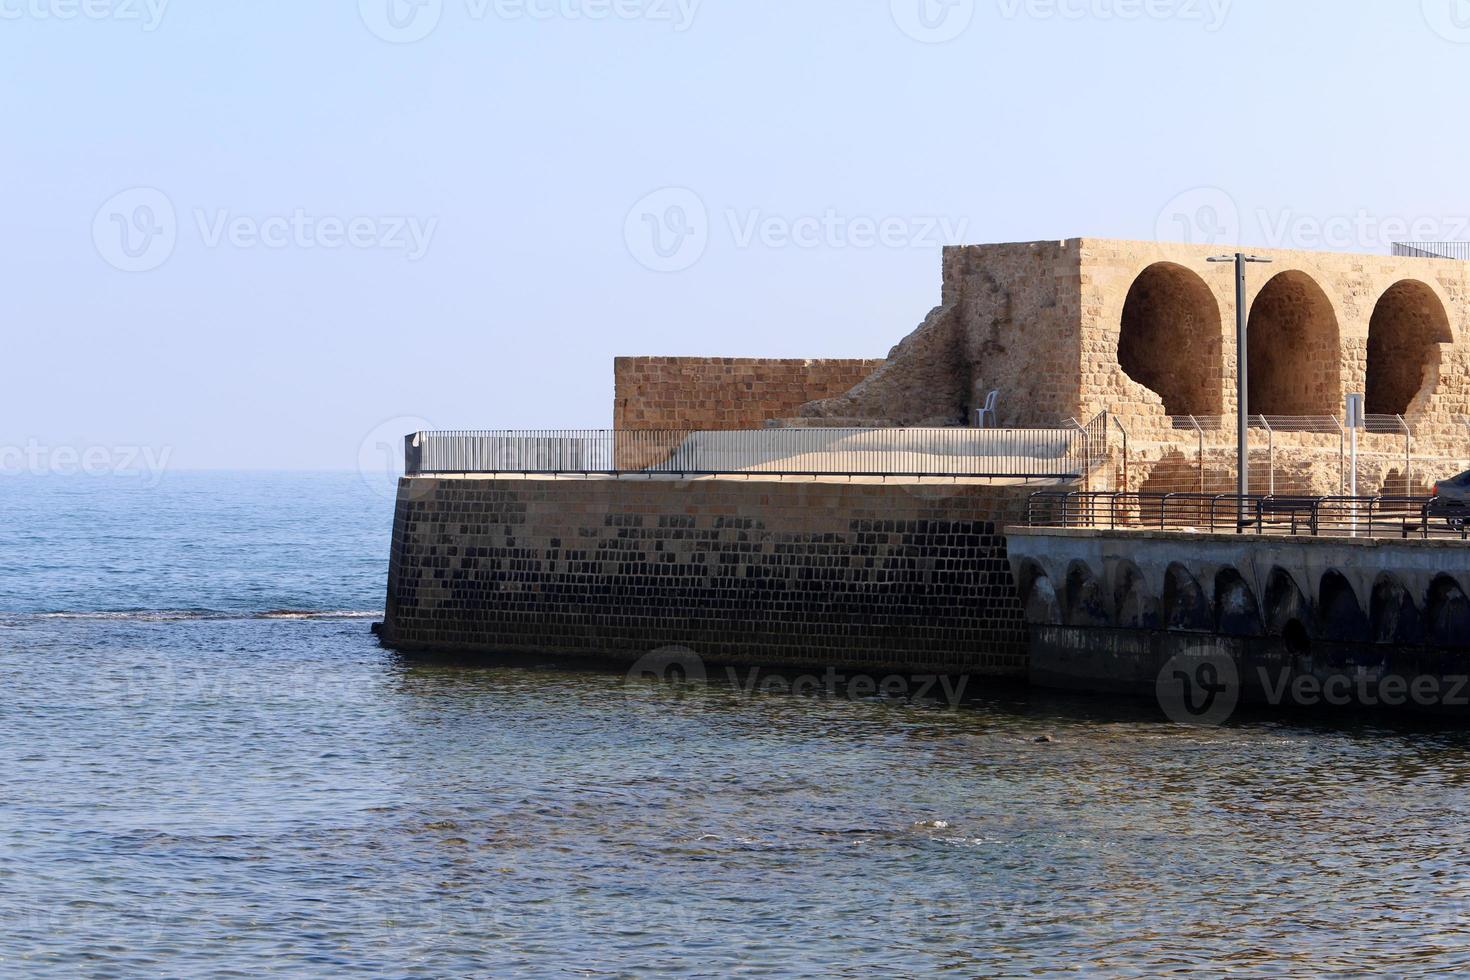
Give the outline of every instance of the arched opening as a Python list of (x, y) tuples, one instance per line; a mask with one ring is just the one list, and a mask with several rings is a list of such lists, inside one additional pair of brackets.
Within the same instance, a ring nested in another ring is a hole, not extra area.
[(1232, 567), (1225, 567), (1217, 574), (1215, 582), (1215, 611), (1218, 632), (1225, 635), (1255, 637), (1262, 635), (1263, 629), (1259, 607), (1255, 595), (1238, 571)]
[(1197, 273), (1174, 263), (1158, 263), (1144, 270), (1134, 282), (1124, 304), (1118, 347), (1118, 362), (1130, 378), (1159, 395), (1168, 415), (1213, 416), (1223, 414), (1223, 359), (1221, 310), (1209, 286)]
[(1269, 633), (1273, 635), (1286, 635), (1288, 627), (1293, 623), (1304, 629), (1304, 625), (1312, 620), (1312, 606), (1290, 573), (1278, 567), (1273, 569), (1268, 579), (1265, 599), (1264, 618)]
[(1320, 635), (1329, 641), (1343, 643), (1361, 642), (1369, 633), (1369, 621), (1351, 583), (1338, 571), (1332, 570), (1325, 573), (1321, 581), (1319, 601), (1317, 605), (1320, 616)]
[(1425, 638), (1434, 646), (1463, 648), (1467, 636), (1470, 636), (1470, 600), (1455, 579), (1447, 575), (1439, 575), (1432, 584), (1427, 599), (1425, 613)]
[(1103, 588), (1086, 562), (1077, 561), (1071, 565), (1067, 580), (1067, 597), (1066, 620), (1068, 625), (1079, 627), (1108, 627), (1110, 623)]
[(1406, 415), (1421, 395), (1430, 393), (1438, 379), (1441, 360), (1441, 345), (1451, 343), (1453, 339), (1448, 315), (1441, 300), (1426, 283), (1405, 279), (1391, 287), (1378, 302), (1370, 322), (1367, 356), (1366, 409), (1368, 414)]
[(1181, 565), (1176, 563), (1170, 565), (1166, 572), (1162, 611), (1166, 628), (1170, 630), (1208, 633), (1213, 631), (1214, 624), (1211, 606), (1197, 580)]
[(1309, 275), (1291, 270), (1270, 280), (1252, 305), (1248, 325), (1249, 411), (1254, 415), (1283, 416), (1328, 416), (1340, 413), (1341, 389), (1339, 326), (1330, 299)]
[(1136, 629), (1158, 629), (1160, 622), (1158, 600), (1152, 595), (1140, 570), (1131, 562), (1125, 560), (1118, 565), (1114, 573), (1114, 596), (1115, 624), (1121, 628)]
[(1426, 497), (1431, 495), (1430, 486), (1421, 474), (1415, 474), (1412, 479), (1406, 477), (1401, 468), (1391, 468), (1383, 481), (1379, 492), (1379, 496), (1415, 496)]
[(1018, 575), (1018, 590), (1024, 607), (1026, 620), (1031, 625), (1062, 625), (1061, 604), (1052, 583), (1040, 565), (1030, 560), (1023, 562)]
[(1423, 625), (1417, 608), (1407, 589), (1398, 578), (1389, 573), (1383, 573), (1376, 580), (1371, 597), (1370, 626), (1373, 640), (1379, 644), (1412, 645), (1421, 643), (1423, 638)]

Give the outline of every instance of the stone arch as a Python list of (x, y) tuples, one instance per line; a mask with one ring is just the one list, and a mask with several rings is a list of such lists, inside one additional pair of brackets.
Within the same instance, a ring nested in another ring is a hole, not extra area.
[(1349, 643), (1362, 642), (1369, 636), (1369, 622), (1355, 590), (1345, 576), (1335, 570), (1329, 570), (1322, 576), (1317, 607), (1319, 614), (1319, 633), (1325, 639), (1332, 642)]
[(1255, 415), (1294, 416), (1326, 416), (1339, 413), (1342, 399), (1340, 334), (1337, 316), (1331, 300), (1312, 277), (1301, 271), (1286, 271), (1269, 280), (1252, 305), (1248, 323), (1248, 359), (1250, 412)]
[(1403, 415), (1427, 399), (1438, 382), (1441, 363), (1442, 345), (1453, 342), (1450, 320), (1443, 303), (1430, 285), (1417, 280), (1402, 280), (1388, 289), (1378, 302), (1370, 321), (1368, 345), (1365, 407), (1368, 414)]
[(1166, 414), (1208, 416), (1223, 414), (1223, 351), (1221, 310), (1213, 292), (1201, 275), (1181, 265), (1162, 261), (1146, 268), (1134, 281), (1124, 304), (1117, 354), (1121, 369), (1133, 380), (1161, 396)]
[(1114, 623), (1121, 628), (1140, 629), (1157, 629), (1160, 625), (1159, 603), (1142, 573), (1134, 563), (1125, 560), (1118, 564), (1114, 572)]
[(1464, 648), (1470, 640), (1470, 599), (1455, 579), (1447, 575), (1439, 575), (1430, 586), (1425, 608), (1425, 639), (1435, 646)]
[(1239, 572), (1234, 567), (1224, 567), (1217, 573), (1215, 581), (1215, 618), (1218, 632), (1225, 635), (1253, 637), (1261, 636), (1264, 631), (1259, 606), (1254, 593)]
[(1087, 563), (1079, 560), (1073, 562), (1069, 569), (1066, 584), (1066, 624), (1079, 627), (1105, 627), (1111, 625), (1103, 587)]
[(1190, 632), (1213, 632), (1214, 620), (1212, 609), (1199, 583), (1183, 565), (1175, 563), (1170, 565), (1166, 572), (1162, 608), (1162, 618), (1167, 629)]
[(1027, 623), (1037, 625), (1061, 625), (1063, 621), (1061, 605), (1053, 584), (1042, 567), (1036, 562), (1028, 560), (1021, 564), (1018, 576), (1018, 590), (1025, 612)]
[(1273, 569), (1268, 579), (1265, 601), (1264, 620), (1269, 634), (1283, 637), (1293, 622), (1310, 633), (1312, 620), (1312, 605), (1289, 572), (1278, 567)]
[(1397, 577), (1386, 572), (1379, 575), (1374, 585), (1370, 600), (1370, 635), (1374, 642), (1382, 644), (1416, 645), (1423, 642), (1423, 624), (1419, 612), (1409, 591)]
[(1400, 496), (1423, 497), (1430, 496), (1430, 487), (1420, 474), (1412, 478), (1406, 477), (1401, 467), (1395, 467), (1390, 469), (1384, 479), (1379, 492), (1379, 496)]

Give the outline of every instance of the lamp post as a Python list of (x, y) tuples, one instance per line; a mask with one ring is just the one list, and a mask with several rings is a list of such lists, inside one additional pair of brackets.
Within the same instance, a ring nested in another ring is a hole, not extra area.
[(1236, 275), (1237, 363), (1237, 405), (1238, 505), (1238, 529), (1243, 531), (1245, 524), (1245, 502), (1249, 494), (1249, 453), (1248, 344), (1248, 323), (1246, 303), (1246, 265), (1254, 263), (1271, 263), (1272, 259), (1240, 253), (1229, 255), (1212, 257), (1207, 260), (1212, 263), (1234, 262)]

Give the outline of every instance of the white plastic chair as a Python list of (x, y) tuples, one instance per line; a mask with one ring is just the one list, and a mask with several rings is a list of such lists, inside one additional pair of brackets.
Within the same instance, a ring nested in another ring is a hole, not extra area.
[(987, 395), (983, 407), (977, 409), (977, 427), (983, 429), (997, 427), (997, 406), (999, 394), (999, 390), (993, 390)]

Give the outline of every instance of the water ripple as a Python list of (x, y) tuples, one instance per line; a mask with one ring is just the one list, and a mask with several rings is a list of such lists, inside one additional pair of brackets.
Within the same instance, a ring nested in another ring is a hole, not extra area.
[(1006, 694), (953, 711), (893, 702), (756, 694), (721, 685), (695, 689), (626, 688), (618, 674), (415, 662), (381, 651), (358, 619), (275, 617), (11, 617), (0, 652), (0, 681), (7, 693), (0, 735), (0, 960), (9, 974), (323, 975), (354, 971), (399, 976), (534, 974), (1114, 975), (1315, 973), (1421, 975), (1469, 971), (1470, 858), (1463, 848), (1470, 738), (1460, 732), (1260, 720), (1217, 731), (1173, 728), (1131, 711)]

